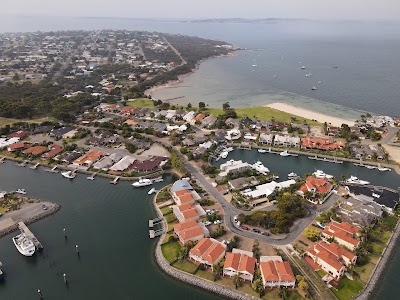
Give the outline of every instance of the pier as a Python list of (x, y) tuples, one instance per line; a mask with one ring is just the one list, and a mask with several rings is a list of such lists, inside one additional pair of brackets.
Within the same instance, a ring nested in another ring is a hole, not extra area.
[(341, 160), (337, 160), (337, 158), (336, 157), (332, 159), (324, 157), (319, 157), (316, 155), (314, 156), (309, 156), (308, 159), (320, 161), (328, 162), (332, 163), (341, 164), (344, 162)]
[(149, 230), (149, 235), (151, 239), (152, 239), (161, 235), (165, 232), (164, 229), (161, 229), (157, 230)]
[(27, 161), (23, 161), (19, 163), (16, 163), (16, 166), (25, 167), (27, 165)]
[(119, 176), (114, 179), (115, 180), (110, 181), (110, 183), (115, 185), (116, 183), (117, 185), (119, 178), (120, 180), (120, 176)]
[(164, 219), (160, 217), (161, 218), (157, 218), (150, 220), (149, 221), (149, 227), (151, 228), (155, 226), (153, 225), (156, 225), (162, 221)]
[(5, 162), (5, 158), (3, 157), (0, 158), (0, 163), (4, 163)]
[(95, 176), (100, 172), (97, 172), (93, 174), (92, 175), (87, 177), (88, 180), (94, 180)]
[(21, 233), (23, 233), (29, 238), (30, 238), (35, 245), (37, 250), (43, 249), (43, 247), (41, 243), (39, 241), (35, 236), (25, 224), (24, 222), (19, 222), (18, 225), (19, 230), (20, 228)]
[(33, 169), (34, 170), (38, 168), (40, 164), (41, 163), (36, 163), (36, 164), (30, 167), (30, 169)]

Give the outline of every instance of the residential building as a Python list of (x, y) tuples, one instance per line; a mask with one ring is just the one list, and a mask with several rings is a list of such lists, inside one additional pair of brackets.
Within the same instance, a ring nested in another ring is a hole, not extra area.
[(115, 174), (120, 174), (124, 172), (126, 172), (132, 169), (133, 165), (136, 161), (136, 160), (133, 156), (129, 155), (127, 155), (122, 158), (123, 159), (118, 160), (115, 164), (110, 167), (109, 172)]
[(49, 149), (45, 146), (34, 146), (29, 148), (28, 148), (22, 151), (23, 154), (26, 155), (34, 157), (40, 156), (41, 155)]
[[(294, 180), (285, 180), (287, 181), (278, 182), (280, 183), (274, 181), (264, 184), (256, 186), (254, 190), (253, 190), (242, 192), (242, 195), (248, 196), (252, 199), (258, 199), (263, 197), (267, 197), (273, 193), (277, 190), (281, 190), (282, 188), (286, 188), (296, 183), (296, 181)], [(268, 199), (267, 198), (264, 202), (268, 201)]]
[(326, 239), (332, 239), (340, 245), (345, 247), (353, 252), (360, 244), (360, 240), (356, 239), (360, 233), (360, 229), (345, 222), (340, 223), (336, 222), (331, 222), (327, 224), (322, 233), (322, 236)]
[(236, 249), (232, 249), (232, 252), (228, 252), (226, 255), (223, 273), (226, 276), (232, 277), (238, 274), (240, 278), (246, 281), (252, 282), (254, 278), (254, 273), (256, 264), (256, 260), (253, 256), (252, 252)]
[(273, 143), (274, 136), (271, 134), (261, 133), (259, 139), (259, 143), (268, 145), (272, 145)]
[(179, 222), (184, 222), (189, 220), (193, 220), (197, 221), (198, 220), (202, 217), (206, 215), (206, 213), (203, 208), (199, 205), (193, 205), (190, 203), (185, 203), (187, 204), (177, 205), (173, 206), (173, 212)]
[(137, 171), (140, 172), (144, 173), (154, 171), (158, 169), (164, 165), (168, 160), (168, 158), (159, 156), (153, 156), (148, 159), (141, 161), (137, 160), (132, 164), (132, 168)]
[(64, 150), (64, 147), (61, 145), (56, 144), (52, 144), (50, 147), (50, 151), (42, 155), (43, 158), (47, 159), (52, 158), (59, 154), (60, 153)]
[[(329, 182), (329, 179), (325, 177), (323, 178), (317, 178), (313, 176), (308, 176), (306, 180), (305, 184), (303, 184), (297, 192), (300, 195), (304, 197), (304, 196), (306, 192), (310, 192), (314, 195), (319, 194), (327, 194), (333, 189), (333, 185)], [(319, 203), (323, 200), (318, 200), (318, 204)], [(312, 199), (306, 199), (310, 201), (312, 202)]]
[(214, 239), (210, 238), (202, 238), (189, 252), (189, 258), (197, 263), (202, 264), (208, 267), (213, 268), (214, 265), (217, 264), (224, 258), (226, 250), (226, 245), (221, 243)]
[(8, 146), (7, 149), (8, 152), (13, 152), (25, 149), (31, 146), (29, 145), (31, 144), (24, 142), (18, 142), (20, 143), (15, 143)]
[(189, 221), (184, 222), (174, 225), (174, 232), (177, 236), (182, 244), (185, 244), (189, 242), (197, 242), (204, 238), (209, 236), (209, 233), (206, 227), (201, 223), (197, 223), (197, 222), (193, 220), (189, 220)]
[(197, 114), (195, 113), (197, 112), (192, 111), (188, 112), (185, 116), (184, 114), (183, 118), (185, 121), (190, 123), (195, 116)]
[(301, 146), (302, 148), (311, 149), (325, 150), (326, 151), (334, 150), (342, 148), (345, 146), (345, 142), (339, 141), (335, 142), (334, 140), (330, 139), (319, 138), (313, 137), (304, 137), (302, 138), (301, 139)]
[(263, 284), (264, 288), (275, 288), (284, 287), (288, 288), (291, 287), (295, 287), (295, 283), (296, 279), (290, 266), (289, 262), (284, 262), (280, 256), (260, 256), (260, 267), (262, 279)]
[(301, 141), (299, 137), (292, 137), (288, 135), (282, 135), (276, 134), (274, 138), (274, 144), (275, 146), (294, 147), (300, 147)]
[(224, 177), (228, 175), (229, 174), (236, 174), (242, 172), (251, 168), (251, 165), (246, 162), (244, 162), (240, 160), (236, 161), (234, 160), (230, 160), (225, 163), (220, 165), (220, 168), (222, 172), (218, 175), (221, 177)]
[(98, 160), (105, 155), (105, 153), (95, 149), (92, 149), (80, 157), (74, 160), (73, 163), (74, 165), (79, 166), (83, 166), (90, 167)]
[(375, 224), (376, 220), (382, 217), (382, 207), (378, 204), (374, 202), (374, 198), (363, 195), (356, 195), (355, 197), (343, 198), (340, 199), (338, 209), (337, 207), (336, 212), (341, 218), (341, 219), (355, 226), (362, 228), (366, 226), (370, 226), (371, 227)]
[(172, 192), (171, 193), (171, 194), (174, 200), (177, 205), (190, 204), (194, 204), (196, 200), (199, 200), (200, 198), (196, 191), (192, 190), (178, 190), (180, 191)]

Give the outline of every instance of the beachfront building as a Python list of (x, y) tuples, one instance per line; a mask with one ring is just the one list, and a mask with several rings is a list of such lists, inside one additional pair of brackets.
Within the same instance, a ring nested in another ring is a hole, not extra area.
[(232, 252), (228, 252), (226, 255), (223, 272), (224, 276), (232, 277), (238, 274), (240, 278), (246, 281), (252, 282), (254, 278), (255, 267), (256, 265), (256, 260), (253, 256), (253, 253), (251, 252), (238, 249), (232, 249)]
[(289, 135), (282, 135), (276, 134), (274, 138), (274, 145), (277, 146), (291, 147), (295, 147), (299, 148), (301, 143), (301, 141), (299, 137), (293, 137)]
[(338, 222), (331, 222), (327, 224), (322, 233), (322, 235), (326, 240), (332, 239), (340, 245), (345, 247), (353, 252), (360, 244), (360, 240), (357, 239), (360, 234), (360, 229), (345, 222), (340, 223)]
[(172, 207), (174, 215), (175, 215), (179, 222), (184, 222), (190, 220), (198, 220), (202, 217), (206, 215), (206, 213), (203, 208), (199, 205), (193, 205), (189, 203), (181, 205), (176, 205)]
[(198, 263), (211, 268), (212, 269), (214, 265), (219, 263), (224, 257), (226, 252), (226, 245), (212, 238), (202, 238), (189, 252), (189, 259), (190, 259)]
[(310, 257), (313, 261), (315, 263), (319, 266), (333, 278), (337, 281), (344, 275), (348, 267), (355, 264), (357, 259), (356, 255), (335, 243), (328, 243), (321, 241), (309, 247), (306, 255)]
[(275, 288), (284, 287), (288, 288), (291, 287), (295, 287), (295, 283), (296, 279), (290, 266), (288, 262), (284, 262), (280, 256), (260, 256), (260, 267), (262, 279), (263, 284), (264, 288)]
[(174, 225), (174, 232), (178, 238), (181, 244), (185, 244), (189, 242), (197, 242), (204, 238), (205, 237), (209, 237), (209, 232), (205, 225), (201, 223), (198, 223), (194, 220), (190, 220)]

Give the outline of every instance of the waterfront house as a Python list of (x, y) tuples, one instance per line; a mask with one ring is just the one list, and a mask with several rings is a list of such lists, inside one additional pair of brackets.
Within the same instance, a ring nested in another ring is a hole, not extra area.
[(73, 161), (73, 165), (78, 166), (83, 166), (90, 167), (97, 161), (106, 154), (96, 149), (92, 149), (86, 153)]
[(7, 147), (7, 151), (11, 153), (12, 152), (19, 151), (27, 148), (30, 147), (30, 144), (25, 142), (18, 142), (20, 143), (15, 143), (10, 145)]
[(230, 189), (235, 190), (241, 190), (246, 189), (253, 186), (258, 184), (260, 182), (253, 176), (249, 177), (242, 177), (228, 181), (228, 186), (229, 184)]
[(202, 120), (202, 126), (209, 129), (213, 127), (217, 120), (216, 116), (210, 115), (206, 117)]
[(167, 157), (156, 156), (152, 156), (149, 158), (141, 161), (137, 160), (132, 164), (132, 167), (135, 171), (145, 173), (151, 172), (159, 169), (168, 161)]
[(171, 188), (171, 193), (174, 193), (183, 190), (189, 190), (193, 191), (194, 190), (193, 188), (187, 180), (185, 180), (181, 179), (174, 182)]
[(183, 119), (184, 120), (189, 123), (190, 123), (195, 116), (196, 114), (196, 112), (192, 111), (188, 112), (185, 116), (184, 114)]
[(229, 130), (226, 132), (225, 139), (229, 141), (237, 140), (241, 138), (241, 131), (237, 129), (231, 129), (233, 130)]
[(273, 144), (273, 140), (274, 136), (271, 134), (261, 133), (259, 139), (259, 143), (268, 145), (272, 145)]
[(380, 217), (381, 219), (383, 211), (381, 206), (374, 202), (374, 198), (363, 195), (357, 195), (354, 197), (342, 198), (338, 201), (339, 205), (336, 210), (336, 213), (339, 215), (341, 219), (355, 226), (362, 228), (366, 226), (372, 227), (376, 222)]
[[(300, 196), (305, 197), (306, 192), (310, 192), (315, 196), (319, 194), (320, 195), (325, 195), (329, 193), (333, 188), (333, 186), (329, 181), (329, 179), (325, 177), (323, 178), (317, 178), (313, 176), (307, 176), (305, 184), (302, 185), (297, 192), (297, 194), (302, 195)], [(315, 204), (322, 204), (323, 200), (324, 199), (316, 199), (307, 198), (307, 200)]]
[(23, 154), (27, 156), (34, 157), (40, 156), (41, 155), (49, 149), (45, 146), (34, 146), (29, 148), (28, 148), (22, 151)]
[(345, 143), (341, 141), (339, 141), (335, 142), (334, 140), (314, 137), (305, 137), (301, 138), (301, 147), (307, 149), (314, 149), (328, 151), (340, 149), (344, 147)]
[(190, 204), (194, 204), (195, 202), (196, 201), (200, 199), (200, 197), (196, 191), (194, 190), (183, 189), (175, 192), (171, 192), (171, 194), (174, 200), (177, 205)]
[(293, 180), (288, 180), (280, 182), (276, 182), (274, 181), (256, 186), (254, 190), (251, 190), (242, 192), (242, 195), (249, 197), (250, 199), (254, 199), (265, 198), (264, 201), (258, 201), (254, 203), (258, 205), (269, 200), (265, 197), (267, 197), (274, 193), (276, 190), (280, 190), (284, 188), (287, 188), (296, 183), (296, 181), (292, 179)]
[(300, 143), (301, 141), (299, 137), (292, 137), (288, 135), (282, 135), (276, 134), (274, 138), (274, 144), (275, 146), (294, 147), (300, 147)]
[(201, 113), (197, 114), (191, 121), (190, 124), (194, 125), (195, 123), (199, 121), (200, 122), (206, 117), (205, 114)]
[(255, 267), (256, 265), (256, 260), (253, 256), (252, 252), (236, 249), (232, 249), (232, 252), (228, 252), (226, 255), (223, 271), (224, 276), (232, 277), (238, 274), (240, 278), (246, 281), (252, 282), (254, 278)]
[(353, 265), (356, 263), (357, 257), (356, 255), (335, 243), (328, 243), (321, 241), (309, 247), (306, 253), (307, 257), (308, 256), (318, 265), (334, 279), (337, 281), (344, 275), (348, 267)]
[(210, 238), (202, 238), (189, 252), (189, 258), (197, 263), (202, 264), (212, 269), (215, 264), (217, 264), (224, 258), (226, 250), (226, 245), (221, 243), (214, 239)]
[(345, 247), (353, 252), (360, 244), (360, 240), (356, 239), (360, 234), (360, 229), (345, 222), (340, 223), (332, 221), (332, 222), (328, 223), (322, 232), (323, 237), (328, 240), (332, 239), (340, 245)]
[(61, 145), (56, 144), (52, 144), (50, 147), (50, 151), (46, 153), (45, 153), (41, 156), (46, 159), (52, 158), (59, 154), (60, 153), (64, 150), (64, 147)]
[(189, 242), (197, 242), (204, 238), (205, 237), (209, 237), (209, 232), (207, 228), (201, 223), (197, 223), (197, 222), (193, 220), (189, 220), (189, 221), (184, 222), (174, 225), (174, 232), (177, 236), (181, 244), (185, 244)]
[(242, 172), (251, 168), (250, 164), (247, 163), (240, 160), (236, 161), (234, 160), (230, 160), (220, 165), (220, 168), (222, 172), (218, 175), (221, 177), (224, 177), (228, 175), (229, 174), (236, 174)]
[(191, 203), (187, 203), (185, 204), (180, 205), (176, 205), (172, 206), (174, 215), (175, 215), (179, 222), (184, 222), (189, 220), (193, 220), (197, 221), (198, 220), (202, 217), (206, 215), (206, 213), (203, 208), (199, 205), (192, 205)]
[(136, 161), (136, 159), (130, 155), (127, 155), (125, 156), (114, 164), (114, 165), (110, 167), (109, 172), (109, 173), (114, 174), (121, 174), (130, 170), (133, 166), (133, 165)]
[(260, 256), (260, 268), (262, 280), (264, 288), (278, 288), (283, 287), (290, 288), (288, 287), (294, 288), (296, 279), (290, 266), (289, 262), (284, 262), (280, 256)]

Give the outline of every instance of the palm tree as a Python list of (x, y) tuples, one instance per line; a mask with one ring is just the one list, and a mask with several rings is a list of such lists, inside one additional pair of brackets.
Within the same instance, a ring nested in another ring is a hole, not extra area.
[(240, 285), (240, 283), (241, 283), (239, 274), (235, 274), (233, 278), (236, 290)]
[(212, 268), (213, 274), (213, 280), (215, 281), (220, 278), (222, 270), (221, 266), (219, 264), (215, 264), (215, 266), (214, 264)]

